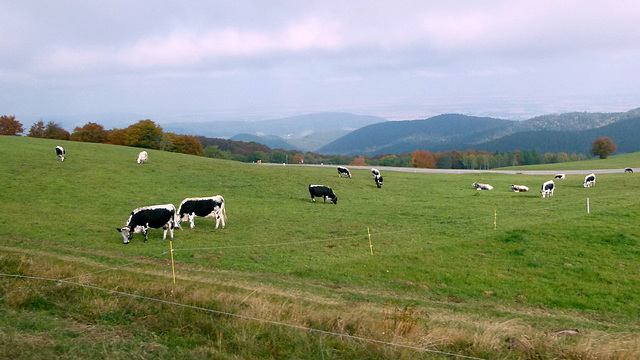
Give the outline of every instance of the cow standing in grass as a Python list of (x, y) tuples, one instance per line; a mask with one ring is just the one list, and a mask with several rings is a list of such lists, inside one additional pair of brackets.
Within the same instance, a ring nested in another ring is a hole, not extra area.
[(583, 187), (587, 188), (595, 186), (596, 178), (594, 173), (588, 174), (585, 178), (583, 185)]
[(550, 180), (543, 183), (541, 190), (541, 194), (542, 198), (548, 197), (552, 197), (554, 193), (555, 184), (553, 180)]
[(349, 169), (345, 167), (340, 166), (338, 167), (337, 168), (339, 177), (344, 176), (350, 178), (351, 178), (351, 175)]
[(184, 199), (178, 207), (176, 224), (177, 228), (181, 228), (181, 222), (189, 220), (191, 229), (195, 228), (194, 219), (196, 217), (211, 217), (216, 219), (216, 224), (215, 229), (218, 229), (221, 221), (223, 229), (225, 226), (226, 215), (225, 200), (220, 194), (212, 197), (194, 198), (190, 198)]
[(629, 168), (625, 168), (624, 171), (626, 173), (633, 173), (633, 169), (628, 167)]
[(329, 198), (331, 203), (336, 204), (338, 199), (334, 193), (331, 188), (323, 185), (309, 185), (308, 189), (311, 197), (311, 201), (315, 203), (315, 197), (323, 197), (323, 203), (326, 203), (326, 199)]
[(148, 158), (148, 153), (145, 151), (143, 151), (139, 153), (137, 161), (138, 164), (142, 164), (147, 162)]
[(62, 161), (64, 161), (65, 157), (65, 150), (64, 148), (60, 146), (56, 146), (55, 150), (56, 152), (57, 157)]
[(381, 188), (383, 180), (382, 176), (378, 174), (374, 176), (374, 181), (377, 187), (380, 188)]
[(176, 213), (175, 206), (171, 204), (165, 205), (160, 205), (141, 207), (133, 210), (124, 227), (116, 229), (122, 234), (124, 244), (128, 244), (132, 238), (134, 233), (143, 233), (145, 238), (144, 242), (147, 243), (148, 239), (147, 235), (148, 229), (157, 229), (164, 228), (163, 239), (166, 240), (167, 231), (170, 231), (172, 241), (174, 237), (173, 231), (175, 226), (175, 215)]

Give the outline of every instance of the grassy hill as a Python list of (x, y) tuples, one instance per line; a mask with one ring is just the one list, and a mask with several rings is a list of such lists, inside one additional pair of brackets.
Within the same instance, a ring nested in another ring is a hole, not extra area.
[[(451, 357), (425, 351), (442, 351), (483, 358), (528, 359), (550, 358), (633, 359), (640, 357), (640, 338), (637, 317), (640, 301), (640, 238), (638, 196), (640, 185), (636, 174), (600, 174), (597, 187), (584, 190), (581, 175), (559, 182), (554, 198), (542, 200), (537, 192), (514, 194), (507, 189), (512, 182), (537, 188), (547, 176), (483, 174), (425, 174), (384, 172), (384, 186), (377, 190), (368, 170), (352, 169), (353, 179), (338, 178), (334, 167), (262, 166), (150, 150), (148, 164), (136, 165), (138, 148), (2, 136), (0, 140), (1, 162), (0, 221), (0, 358), (220, 358), (443, 359)], [(196, 219), (196, 228), (176, 231), (172, 253), (160, 230), (151, 230), (147, 245), (139, 234), (126, 246), (117, 231), (135, 207), (180, 202), (184, 197), (224, 195), (228, 214), (227, 228), (216, 230), (212, 219)], [(309, 202), (307, 184), (331, 185), (340, 200), (336, 205)], [(67, 149), (67, 160), (60, 162), (53, 151), (59, 143)], [(473, 181), (493, 184), (492, 192), (474, 191)], [(175, 260), (176, 285), (172, 283), (171, 253)], [(591, 198), (591, 214), (586, 214), (585, 199)]]

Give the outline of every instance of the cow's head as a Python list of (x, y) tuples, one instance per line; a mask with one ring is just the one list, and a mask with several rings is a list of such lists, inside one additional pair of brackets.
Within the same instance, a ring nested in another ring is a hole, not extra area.
[(330, 199), (330, 202), (334, 204), (337, 204), (338, 198), (336, 197), (334, 197)]
[(123, 242), (124, 244), (128, 244), (130, 240), (131, 240), (133, 236), (133, 232), (131, 231), (130, 227), (126, 226), (122, 228), (117, 228), (117, 229), (121, 234), (123, 238)]

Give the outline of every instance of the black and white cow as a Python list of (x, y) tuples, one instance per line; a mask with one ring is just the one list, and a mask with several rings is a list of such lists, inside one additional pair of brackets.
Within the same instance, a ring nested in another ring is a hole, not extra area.
[(380, 175), (375, 175), (374, 177), (374, 181), (377, 187), (380, 188), (381, 188), (383, 180), (382, 176)]
[(148, 158), (148, 153), (145, 151), (141, 151), (138, 156), (137, 161), (138, 164), (142, 164), (147, 162)]
[(633, 173), (633, 169), (628, 167), (629, 168), (625, 168), (624, 171), (626, 173)]
[(175, 216), (176, 212), (174, 204), (167, 204), (143, 207), (133, 210), (124, 227), (116, 229), (122, 234), (124, 244), (128, 244), (132, 238), (134, 233), (143, 233), (145, 238), (144, 243), (148, 242), (147, 233), (148, 229), (157, 229), (164, 228), (163, 240), (166, 240), (167, 231), (170, 231), (172, 241), (174, 237), (173, 231), (175, 226)]
[(188, 198), (183, 200), (178, 207), (176, 224), (177, 228), (181, 228), (181, 222), (189, 220), (191, 229), (195, 228), (194, 219), (196, 217), (211, 217), (216, 219), (216, 224), (215, 229), (218, 229), (221, 221), (223, 229), (225, 226), (226, 215), (225, 200), (220, 194), (212, 197), (194, 198)]
[(554, 179), (559, 179), (564, 180), (566, 178), (565, 174), (556, 174), (554, 177)]
[(378, 169), (373, 168), (372, 167), (371, 172), (373, 176), (373, 177), (381, 175), (380, 174), (380, 173)]
[(522, 185), (517, 185), (513, 184), (509, 187), (515, 192), (526, 192), (530, 189), (526, 186)]
[(349, 169), (345, 167), (340, 166), (338, 167), (337, 167), (339, 178), (340, 176), (344, 176), (350, 178), (351, 178), (351, 175)]
[(584, 181), (583, 186), (584, 187), (586, 188), (595, 186), (596, 178), (594, 173), (592, 173), (586, 176)]
[(336, 204), (338, 199), (334, 193), (331, 188), (323, 185), (309, 185), (308, 189), (311, 197), (311, 201), (315, 203), (315, 197), (323, 197), (323, 203), (326, 203), (326, 199), (329, 198), (331, 203)]
[(487, 184), (478, 183), (474, 183), (473, 182), (472, 187), (476, 188), (476, 190), (492, 190), (493, 188), (491, 185)]
[(541, 188), (541, 194), (542, 198), (548, 197), (552, 197), (554, 193), (555, 184), (553, 180), (549, 180), (544, 183), (543, 184)]
[(65, 150), (64, 148), (60, 146), (56, 146), (55, 150), (56, 152), (57, 157), (60, 158), (61, 161), (64, 161), (65, 157)]

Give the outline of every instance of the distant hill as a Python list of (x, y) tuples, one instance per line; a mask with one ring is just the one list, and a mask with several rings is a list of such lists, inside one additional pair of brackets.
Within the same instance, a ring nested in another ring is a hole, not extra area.
[(265, 145), (272, 149), (294, 150), (298, 149), (296, 146), (286, 141), (282, 138), (277, 136), (271, 135), (260, 136), (256, 135), (246, 134), (239, 134), (230, 138), (229, 140), (237, 141), (250, 142), (254, 142)]
[(588, 154), (592, 148), (592, 142), (599, 137), (610, 137), (616, 145), (618, 154), (636, 152), (640, 150), (640, 116), (633, 118), (625, 119), (606, 126), (580, 131), (525, 131), (502, 137), (498, 139), (469, 146), (468, 148), (493, 152), (498, 151), (502, 152), (516, 150), (537, 150), (542, 153), (550, 152), (555, 153), (563, 152), (568, 153), (579, 153)]
[(322, 154), (361, 155), (372, 155), (388, 153), (403, 153), (421, 149), (431, 149), (445, 147), (452, 143), (464, 143), (477, 136), (484, 139), (488, 135), (483, 135), (487, 130), (505, 128), (514, 121), (483, 117), (476, 117), (457, 114), (446, 114), (433, 117), (425, 120), (393, 121), (370, 125), (354, 131), (339, 139), (321, 148), (317, 152)]
[(163, 123), (162, 127), (166, 131), (182, 134), (188, 134), (216, 138), (230, 138), (240, 134), (247, 134), (261, 137), (251, 141), (259, 142), (274, 141), (273, 137), (261, 138), (268, 135), (280, 137), (288, 143), (295, 144), (299, 151), (313, 151), (351, 131), (361, 128), (368, 125), (388, 121), (380, 117), (337, 112), (323, 112), (276, 119), (255, 121), (207, 121), (195, 122)]
[(534, 150), (545, 152), (589, 153), (592, 141), (601, 136), (610, 136), (618, 147), (618, 153), (640, 151), (640, 143), (638, 139), (640, 108), (621, 113), (571, 113), (542, 116), (523, 121), (517, 121), (452, 114), (439, 115), (425, 120), (393, 121), (366, 126), (320, 148), (317, 152), (323, 154), (358, 155), (396, 154), (411, 152), (415, 150), (428, 150), (434, 152), (471, 149), (491, 151)]

